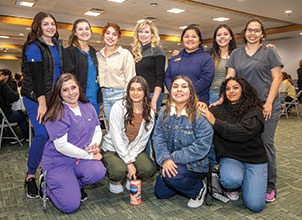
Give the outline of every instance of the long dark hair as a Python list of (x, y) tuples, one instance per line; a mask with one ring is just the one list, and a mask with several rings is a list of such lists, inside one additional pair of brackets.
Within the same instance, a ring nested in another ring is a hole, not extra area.
[(172, 85), (169, 93), (169, 97), (167, 102), (166, 105), (167, 107), (164, 112), (163, 120), (164, 122), (164, 120), (169, 113), (170, 115), (171, 110), (171, 106), (173, 102), (172, 96), (171, 93), (172, 87), (174, 82), (179, 79), (182, 79), (188, 83), (188, 87), (190, 91), (190, 95), (188, 100), (184, 108), (186, 108), (186, 112), (188, 116), (188, 120), (192, 123), (195, 119), (196, 115), (196, 106), (198, 99), (192, 82), (188, 77), (183, 75), (179, 75), (172, 81)]
[(266, 34), (267, 35), (265, 30), (264, 28), (264, 24), (261, 20), (256, 18), (253, 18), (249, 20), (246, 24), (244, 28), (241, 33), (243, 37), (245, 43), (247, 43), (247, 41), (245, 37), (245, 34), (247, 30), (248, 25), (253, 22), (256, 22), (260, 24), (263, 37), (260, 39), (260, 43), (262, 43), (262, 41), (266, 38)]
[(145, 120), (145, 128), (146, 132), (148, 129), (147, 127), (151, 121), (151, 104), (150, 106), (151, 101), (150, 97), (149, 88), (148, 84), (144, 78), (140, 76), (134, 76), (129, 82), (127, 86), (127, 89), (125, 97), (123, 98), (123, 102), (126, 108), (126, 113), (124, 117), (124, 125), (126, 129), (126, 127), (128, 123), (132, 124), (132, 120), (134, 119), (133, 105), (133, 101), (131, 100), (129, 92), (131, 87), (132, 83), (140, 83), (143, 90), (144, 91), (143, 108), (142, 118)]
[(200, 40), (199, 44), (199, 48), (201, 48), (202, 44), (202, 37), (201, 33), (199, 29), (196, 25), (191, 25), (187, 27), (182, 31), (181, 37), (181, 41), (183, 41), (183, 38), (185, 34), (188, 30), (194, 30), (198, 36), (199, 38), (199, 42)]
[(80, 48), (82, 51), (82, 49), (79, 43), (78, 38), (75, 34), (76, 33), (76, 29), (78, 24), (84, 22), (88, 24), (92, 35), (92, 31), (90, 23), (89, 24), (88, 20), (84, 19), (78, 19), (73, 23), (72, 32), (71, 30), (71, 35), (69, 37), (69, 43), (68, 41), (69, 46), (74, 46)]
[(41, 36), (42, 36), (42, 31), (41, 24), (44, 18), (49, 17), (53, 19), (55, 23), (56, 27), (56, 32), (54, 36), (57, 40), (59, 37), (59, 36), (56, 19), (55, 19), (53, 15), (47, 12), (41, 12), (43, 11), (39, 12), (35, 15), (33, 22), (31, 26), (31, 31), (28, 33), (27, 40), (24, 44), (23, 47), (23, 49), (25, 49), (38, 38)]
[(216, 36), (219, 29), (223, 28), (227, 29), (227, 30), (230, 34), (232, 38), (229, 43), (228, 48), (228, 55), (230, 55), (233, 50), (237, 48), (235, 36), (234, 36), (233, 32), (230, 27), (226, 24), (221, 24), (217, 26), (214, 32), (213, 41), (212, 49), (213, 47), (212, 56), (212, 57), (214, 61), (215, 65), (220, 61), (221, 57), (221, 52), (218, 44), (216, 40)]
[(57, 119), (58, 114), (60, 114), (60, 116), (59, 120), (63, 119), (64, 112), (64, 108), (62, 102), (63, 100), (61, 96), (61, 90), (64, 82), (66, 82), (70, 80), (73, 80), (77, 85), (79, 89), (79, 101), (85, 103), (89, 102), (87, 98), (85, 96), (83, 92), (79, 83), (74, 75), (70, 73), (65, 73), (61, 75), (60, 75), (55, 84), (52, 94), (51, 94), (49, 103), (47, 111), (44, 116), (43, 121), (45, 122), (49, 120), (53, 122)]
[(294, 84), (291, 77), (289, 77), (291, 76), (286, 73), (288, 72), (282, 72), (283, 80), (288, 80), (293, 86)]
[(243, 78), (237, 77), (230, 77), (225, 80), (222, 84), (220, 90), (220, 96), (223, 96), (223, 100), (224, 100), (222, 104), (230, 104), (230, 101), (227, 99), (226, 94), (226, 87), (227, 83), (231, 80), (233, 80), (240, 84), (240, 85), (242, 89), (241, 95), (238, 101), (234, 104), (233, 105), (233, 109), (232, 114), (235, 116), (239, 116), (252, 107), (258, 107), (262, 109), (263, 108), (261, 102), (261, 101), (258, 97), (257, 92), (254, 87), (252, 87), (248, 81)]

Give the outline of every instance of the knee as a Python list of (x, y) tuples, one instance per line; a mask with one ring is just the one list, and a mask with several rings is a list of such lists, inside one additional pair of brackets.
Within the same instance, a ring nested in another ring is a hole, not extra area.
[(156, 169), (154, 165), (152, 163), (152, 166), (146, 167), (141, 170), (140, 169), (139, 176), (142, 178), (149, 178), (153, 176), (156, 171)]
[(124, 166), (120, 167), (121, 166), (117, 166), (113, 167), (109, 168), (111, 169), (107, 169), (109, 179), (112, 181), (117, 182), (121, 181), (125, 178), (127, 174), (127, 170)]
[(244, 201), (244, 205), (253, 212), (257, 213), (262, 211), (265, 207), (265, 201), (261, 202), (249, 201)]
[(242, 178), (241, 177), (236, 175), (227, 174), (225, 175), (221, 175), (220, 182), (223, 187), (227, 189), (235, 189), (241, 187), (242, 182)]
[(65, 213), (72, 213), (79, 209), (80, 205), (80, 200), (78, 201), (72, 201), (68, 202), (65, 206), (59, 207), (59, 211), (60, 210)]

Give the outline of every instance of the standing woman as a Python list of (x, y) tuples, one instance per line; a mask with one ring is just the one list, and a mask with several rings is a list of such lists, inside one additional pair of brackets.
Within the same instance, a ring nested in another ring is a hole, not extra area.
[(276, 151), (274, 145), (274, 138), (275, 132), (280, 115), (281, 106), (278, 91), (282, 78), (281, 69), (283, 65), (279, 56), (275, 49), (271, 47), (266, 47), (261, 43), (266, 36), (263, 23), (257, 19), (250, 19), (247, 23), (242, 33), (245, 39), (246, 45), (233, 51), (227, 64), (227, 74), (226, 78), (237, 76), (245, 79), (255, 88), (263, 106), (263, 113), (265, 120), (265, 125), (262, 137), (267, 154), (268, 160), (268, 182), (266, 198), (266, 202), (274, 202), (276, 195), (276, 181), (277, 177), (276, 160)]
[(97, 81), (98, 71), (98, 63), (95, 50), (92, 46), (88, 45), (88, 41), (91, 39), (92, 33), (91, 26), (89, 22), (85, 19), (79, 19), (74, 22), (70, 37), (69, 38), (69, 47), (63, 50), (63, 59), (64, 67), (63, 65), (64, 72), (74, 74), (79, 82), (83, 91), (84, 91), (85, 95), (95, 108), (98, 115), (99, 113), (100, 104), (97, 101), (97, 95), (98, 85)]
[(105, 43), (105, 47), (97, 53), (97, 57), (99, 65), (99, 75), (98, 79), (100, 87), (102, 87), (103, 101), (103, 107), (106, 117), (107, 121), (109, 121), (110, 115), (110, 111), (113, 105), (117, 100), (121, 100), (125, 94), (126, 87), (131, 78), (135, 77), (135, 66), (133, 58), (131, 53), (127, 49), (123, 49), (121, 46), (117, 46), (121, 37), (121, 32), (120, 28), (117, 24), (108, 22), (103, 30), (102, 37)]
[(209, 104), (211, 104), (219, 100), (219, 95), (220, 87), (226, 76), (226, 65), (232, 51), (237, 47), (236, 45), (236, 41), (233, 33), (230, 27), (226, 24), (221, 24), (216, 27), (216, 28), (214, 32), (213, 41), (212, 51), (211, 54), (214, 61), (215, 67), (215, 72), (213, 80), (210, 89), (210, 99)]
[(165, 57), (164, 53), (162, 49), (159, 45), (160, 38), (158, 34), (158, 29), (152, 22), (145, 20), (137, 23), (136, 27), (135, 25), (134, 42), (132, 48), (132, 53), (134, 56), (135, 66), (136, 70), (136, 74), (144, 77), (147, 82), (149, 86), (151, 102), (151, 106), (155, 114), (159, 109), (163, 100), (164, 92), (164, 83), (165, 61)]
[(206, 192), (206, 185), (203, 180), (209, 169), (209, 161), (208, 156), (212, 141), (213, 131), (212, 127), (206, 118), (202, 116), (196, 108), (197, 98), (192, 82), (188, 77), (180, 75), (173, 80), (167, 105), (161, 109), (155, 126), (153, 138), (153, 146), (157, 163), (161, 166), (161, 170), (156, 180), (154, 192), (156, 196), (161, 199), (165, 199), (178, 194), (184, 195), (190, 199), (187, 204), (189, 208), (197, 208), (203, 204)]
[[(112, 193), (116, 193), (118, 194), (123, 192), (123, 187), (121, 183), (125, 178), (129, 179), (146, 178), (151, 177), (156, 171), (154, 164), (144, 151), (152, 131), (154, 124), (154, 112), (150, 106), (150, 101), (148, 85), (144, 78), (140, 76), (136, 76), (131, 79), (127, 87), (127, 92), (123, 100), (117, 101), (113, 106), (110, 116), (109, 127), (110, 127), (109, 132), (104, 138), (102, 150), (104, 151), (103, 161), (107, 169), (110, 185), (109, 189)], [(130, 184), (128, 180), (125, 187), (129, 190)]]
[(204, 103), (209, 104), (209, 92), (211, 83), (214, 76), (215, 67), (212, 59), (210, 55), (201, 48), (202, 42), (202, 37), (199, 29), (195, 26), (191, 25), (183, 30), (181, 37), (181, 40), (185, 48), (185, 49), (176, 56), (172, 57), (170, 61), (167, 69), (165, 75), (165, 84), (168, 90), (172, 89), (171, 88), (172, 82), (175, 77), (183, 74), (188, 77), (193, 83), (199, 101), (206, 102)]
[(47, 109), (47, 102), (51, 94), (54, 85), (62, 70), (62, 44), (58, 39), (59, 35), (57, 29), (56, 19), (50, 14), (45, 12), (39, 12), (35, 17), (26, 41), (23, 47), (22, 56), (22, 60), (24, 67), (23, 79), (21, 92), (26, 110), (34, 130), (34, 137), (29, 152), (27, 174), (25, 180), (25, 188), (28, 198), (38, 198), (38, 191), (35, 180), (36, 169), (37, 169), (40, 163), (45, 144), (48, 138), (48, 136), (45, 128), (42, 124), (42, 119)]

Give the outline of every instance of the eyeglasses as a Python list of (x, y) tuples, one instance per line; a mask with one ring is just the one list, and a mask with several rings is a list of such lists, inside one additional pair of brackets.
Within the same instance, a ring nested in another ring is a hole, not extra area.
[(248, 33), (252, 33), (253, 32), (257, 34), (259, 34), (262, 30), (258, 28), (253, 28), (255, 29), (251, 28), (247, 28), (247, 30), (246, 30)]

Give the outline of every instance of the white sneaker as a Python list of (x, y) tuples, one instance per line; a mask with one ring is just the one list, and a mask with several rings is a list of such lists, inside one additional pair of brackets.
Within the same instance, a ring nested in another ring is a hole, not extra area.
[(192, 198), (188, 201), (187, 206), (191, 208), (197, 208), (201, 206), (204, 202), (204, 200), (207, 190), (207, 185), (203, 182), (205, 181), (202, 181), (203, 185), (203, 186), (200, 191), (196, 198), (194, 199), (192, 199)]
[(128, 178), (125, 186), (128, 191), (130, 191), (130, 182)]
[(115, 194), (119, 194), (123, 193), (123, 187), (120, 182), (114, 182), (110, 181), (109, 188), (110, 192), (114, 193)]

